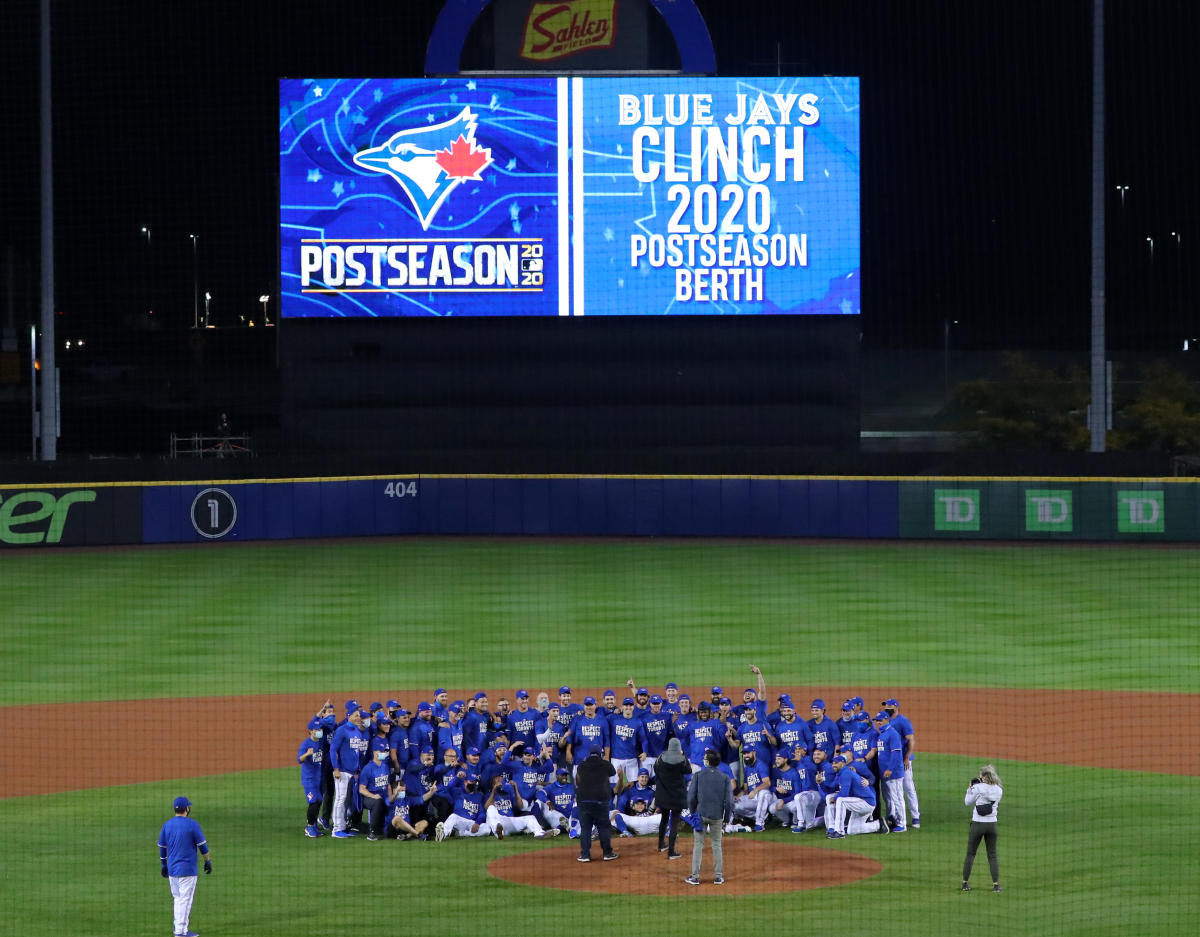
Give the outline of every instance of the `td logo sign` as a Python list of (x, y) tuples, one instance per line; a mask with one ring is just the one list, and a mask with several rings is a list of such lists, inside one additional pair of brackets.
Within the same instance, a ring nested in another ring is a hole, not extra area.
[(59, 495), (44, 491), (26, 491), (0, 497), (0, 543), (16, 545), (60, 542), (70, 509), (74, 504), (94, 502), (97, 496), (94, 490), (78, 490)]
[(1071, 490), (1025, 490), (1025, 527), (1027, 531), (1045, 531), (1068, 532), (1073, 531), (1073, 503)]
[(1122, 533), (1161, 533), (1165, 531), (1164, 494), (1162, 490), (1117, 491), (1117, 509), (1118, 531)]
[(934, 489), (934, 527), (936, 531), (980, 531), (980, 489)]

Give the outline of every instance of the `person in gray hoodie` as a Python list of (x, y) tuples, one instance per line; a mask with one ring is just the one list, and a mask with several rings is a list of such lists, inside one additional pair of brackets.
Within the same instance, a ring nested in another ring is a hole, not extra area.
[(705, 837), (710, 837), (713, 857), (714, 884), (723, 884), (723, 864), (722, 835), (723, 825), (731, 821), (733, 809), (732, 783), (729, 777), (718, 769), (720, 754), (710, 748), (705, 754), (705, 767), (693, 776), (688, 792), (689, 821), (694, 828), (694, 839), (691, 874), (684, 881), (695, 886), (701, 883), (700, 875)]

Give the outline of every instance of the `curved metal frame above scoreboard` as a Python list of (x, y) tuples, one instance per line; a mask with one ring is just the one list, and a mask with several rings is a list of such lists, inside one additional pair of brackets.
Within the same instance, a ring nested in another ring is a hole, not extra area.
[[(707, 26), (693, 0), (647, 0), (663, 18), (669, 28), (680, 55), (680, 72), (690, 74), (716, 74), (715, 53)], [(479, 16), (493, 0), (447, 0), (435, 24), (428, 43), (425, 64), (425, 75), (452, 75), (458, 73), (464, 44), (471, 28)]]

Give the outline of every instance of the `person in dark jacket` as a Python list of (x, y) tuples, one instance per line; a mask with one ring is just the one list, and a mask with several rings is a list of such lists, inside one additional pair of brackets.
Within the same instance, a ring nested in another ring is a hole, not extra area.
[(668, 851), (668, 859), (678, 859), (682, 855), (676, 851), (677, 831), (682, 811), (687, 807), (688, 778), (691, 773), (691, 765), (683, 754), (679, 738), (670, 738), (667, 749), (655, 760), (654, 769), (656, 782), (655, 793), (655, 802), (661, 813), (658, 836), (658, 852)]
[(731, 821), (733, 812), (732, 780), (717, 768), (722, 759), (715, 749), (709, 749), (705, 756), (706, 766), (692, 777), (688, 793), (689, 820), (695, 830), (691, 874), (684, 880), (690, 885), (699, 885), (705, 835), (711, 837), (714, 869), (714, 884), (724, 884), (723, 867), (722, 834), (724, 824)]
[(601, 844), (603, 860), (608, 861), (620, 857), (611, 848), (611, 830), (609, 817), (611, 794), (610, 778), (617, 773), (612, 763), (603, 757), (600, 746), (593, 744), (589, 749), (587, 757), (576, 766), (575, 793), (580, 830), (580, 843), (581, 851), (578, 861), (589, 863), (593, 825), (596, 830)]

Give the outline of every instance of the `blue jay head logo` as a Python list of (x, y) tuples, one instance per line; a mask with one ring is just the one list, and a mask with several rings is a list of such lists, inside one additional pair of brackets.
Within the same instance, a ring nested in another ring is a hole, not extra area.
[(477, 117), (467, 106), (456, 117), (439, 124), (402, 130), (394, 134), (382, 145), (365, 149), (354, 155), (354, 163), (363, 169), (388, 175), (399, 184), (408, 196), (422, 224), (423, 229), (427, 230), (439, 208), (451, 192), (461, 183), (468, 180), (480, 180), (480, 173), (493, 163), (490, 148), (477, 147), (475, 137)]

